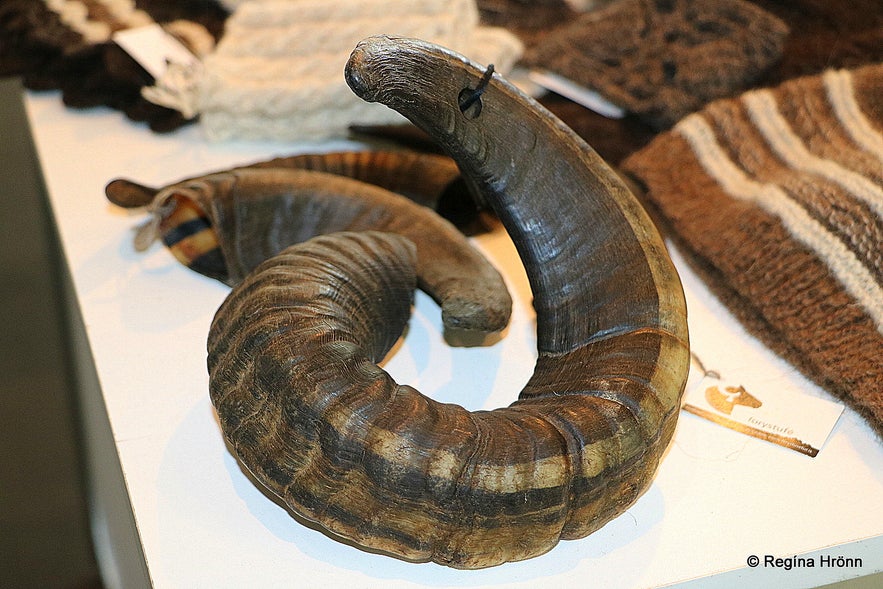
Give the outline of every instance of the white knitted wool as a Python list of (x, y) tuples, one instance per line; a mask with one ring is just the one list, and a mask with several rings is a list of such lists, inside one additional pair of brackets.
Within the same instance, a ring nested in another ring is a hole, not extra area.
[(474, 0), (350, 0), (333, 4), (324, 0), (263, 0), (247, 2), (239, 6), (227, 22), (224, 36), (215, 51), (206, 58), (199, 99), (200, 123), (207, 137), (213, 140), (233, 139), (318, 140), (345, 135), (350, 124), (385, 124), (405, 121), (400, 115), (382, 105), (366, 103), (357, 98), (346, 85), (342, 71), (350, 53), (359, 41), (374, 34), (391, 34), (419, 38), (448, 47), (482, 63), (494, 63), (497, 71), (507, 71), (521, 55), (521, 43), (506, 31), (485, 29), (478, 26), (478, 13)]

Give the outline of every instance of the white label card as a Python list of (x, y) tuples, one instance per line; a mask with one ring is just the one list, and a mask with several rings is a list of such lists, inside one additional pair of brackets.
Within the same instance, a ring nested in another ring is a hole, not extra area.
[(610, 102), (594, 91), (584, 87), (563, 76), (544, 70), (531, 70), (528, 76), (531, 81), (543, 87), (575, 102), (603, 116), (614, 119), (622, 119), (626, 113), (624, 109)]
[(173, 36), (164, 30), (159, 24), (154, 23), (145, 26), (122, 30), (114, 33), (113, 40), (157, 80), (161, 79), (166, 72), (169, 63), (174, 63), (186, 66), (192, 66), (200, 60)]
[(833, 429), (843, 410), (842, 405), (785, 388), (764, 391), (748, 390), (740, 384), (725, 381), (706, 373), (697, 383), (689, 385), (685, 394), (683, 409), (718, 424), (741, 433), (774, 443), (812, 457), (817, 455)]

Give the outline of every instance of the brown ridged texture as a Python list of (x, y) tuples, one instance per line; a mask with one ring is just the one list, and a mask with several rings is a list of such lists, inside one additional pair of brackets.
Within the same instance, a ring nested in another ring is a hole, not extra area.
[(354, 178), (404, 195), (420, 204), (434, 208), (443, 192), (461, 176), (454, 161), (445, 156), (401, 150), (372, 150), (364, 151), (336, 152), (319, 154), (304, 154), (277, 158), (252, 164), (251, 167), (278, 167), (314, 170)]
[[(399, 150), (377, 150), (298, 154), (254, 162), (234, 169), (251, 168), (282, 168), (312, 170), (348, 177), (381, 187), (406, 196), (419, 204), (432, 208), (467, 234), (480, 232), (482, 226), (478, 216), (478, 206), (462, 179), (455, 163), (448, 157), (436, 154), (403, 149)], [(149, 205), (162, 189), (140, 185), (130, 180), (120, 178), (112, 181), (105, 188), (106, 197), (117, 205), (129, 208)], [(180, 180), (178, 185), (188, 180)]]
[[(432, 561), (460, 568), (479, 568), (537, 556), (561, 540), (584, 537), (624, 511), (647, 488), (674, 430), (689, 363), (684, 299), (679, 279), (649, 218), (611, 170), (583, 142), (540, 107), (495, 75), (484, 89), (477, 118), (463, 115), (458, 104), (464, 89), (476, 88), (484, 73), (459, 56), (419, 41), (376, 36), (359, 44), (345, 69), (349, 85), (363, 98), (381, 101), (403, 113), (445, 147), (501, 218), (518, 248), (532, 285), (537, 315), (539, 355), (534, 373), (516, 402), (505, 408), (473, 412), (426, 398), (411, 387), (401, 386), (375, 364), (400, 329), (404, 304), (386, 304), (392, 274), (403, 275), (398, 259), (364, 246), (365, 259), (344, 254), (342, 245), (321, 260), (326, 272), (296, 271), (297, 261), (270, 261), (233, 291), (217, 314), (207, 343), (211, 394), (226, 438), (245, 467), (295, 512), (358, 545), (414, 561)], [(322, 241), (363, 239), (338, 235)]]
[(158, 192), (153, 201), (154, 211), (163, 211), (170, 201), (177, 203), (170, 213), (158, 213), (163, 219), (159, 226), (163, 241), (183, 263), (194, 270), (232, 285), (237, 284), (260, 263), (290, 245), (330, 232), (379, 230), (401, 234), (413, 241), (417, 248), (419, 286), (442, 305), (442, 321), (447, 328), (494, 332), (505, 328), (511, 312), (511, 299), (500, 274), (467, 240), (456, 228), (429, 209), (393, 192), (349, 178), (315, 171), (275, 168), (242, 168), (208, 175), (169, 186)]
[(389, 150), (378, 150), (336, 152), (317, 154), (302, 154), (253, 163), (249, 167), (278, 167), (303, 169), (327, 172), (360, 180), (406, 196), (417, 203), (433, 209), (467, 235), (473, 235), (487, 231), (487, 226), (479, 214), (479, 205), (461, 176), (456, 164), (451, 158), (431, 152), (427, 153), (409, 149)]
[[(659, 236), (636, 199), (618, 177), (592, 149), (542, 107), (495, 74), (482, 95), (480, 116), (472, 119), (460, 112), (457, 101), (462, 89), (477, 87), (476, 68), (447, 52), (432, 59), (417, 47), (429, 51), (430, 45), (388, 37), (378, 37), (360, 46), (349, 62), (346, 78), (354, 91), (364, 99), (384, 103), (405, 115), (443, 146), (502, 221), (518, 249), (530, 279), (539, 318), (545, 319), (537, 328), (540, 352), (565, 353), (610, 329), (659, 324), (660, 307), (666, 312), (679, 308), (674, 300), (656, 301), (658, 294), (681, 293), (679, 280)], [(439, 71), (445, 71), (451, 79), (441, 79)], [(435, 110), (424, 106), (436, 102)], [(391, 52), (388, 58), (379, 47)]]

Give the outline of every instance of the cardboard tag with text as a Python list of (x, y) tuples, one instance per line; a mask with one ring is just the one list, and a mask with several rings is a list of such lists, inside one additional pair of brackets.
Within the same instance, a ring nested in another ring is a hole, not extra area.
[(199, 62), (198, 58), (173, 36), (167, 32), (158, 24), (153, 24), (121, 30), (113, 34), (113, 41), (122, 48), (149, 73), (157, 80), (164, 76), (169, 64), (176, 64), (192, 67)]
[(596, 92), (580, 85), (565, 77), (546, 70), (530, 70), (529, 79), (534, 83), (546, 89), (556, 93), (597, 113), (611, 119), (622, 119), (626, 113), (622, 108), (612, 103)]
[(817, 455), (833, 429), (843, 410), (842, 405), (787, 389), (779, 389), (774, 392), (749, 391), (742, 385), (717, 378), (714, 373), (708, 373), (685, 391), (683, 409), (694, 414), (740, 433), (762, 439), (812, 457)]

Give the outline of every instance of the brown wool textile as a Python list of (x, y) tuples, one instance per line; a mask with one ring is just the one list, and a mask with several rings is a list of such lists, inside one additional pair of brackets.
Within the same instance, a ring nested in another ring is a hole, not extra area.
[[(878, 0), (754, 0), (754, 4), (780, 18), (790, 30), (785, 42), (781, 59), (774, 63), (751, 87), (775, 86), (796, 77), (821, 73), (829, 68), (854, 68), (867, 64), (883, 61), (883, 4)], [(590, 143), (611, 164), (617, 165), (627, 156), (644, 146), (659, 132), (633, 115), (620, 120), (611, 120), (576, 105), (557, 95), (549, 94), (541, 99), (542, 103)], [(728, 97), (738, 95), (744, 88)], [(551, 29), (547, 34), (555, 35)]]
[(570, 24), (579, 14), (564, 0), (534, 0), (527, 2), (520, 0), (477, 0), (476, 3), (482, 23), (489, 26), (502, 27), (512, 32), (528, 47), (536, 44), (555, 30)]
[(645, 187), (647, 199), (703, 276), (750, 330), (820, 385), (858, 410), (883, 438), (883, 175), (883, 63), (849, 70), (830, 70), (818, 75), (797, 78), (772, 89), (753, 90), (735, 98), (716, 101), (682, 121), (623, 162), (623, 169)]
[(604, 116), (554, 93), (548, 93), (538, 98), (538, 102), (551, 112), (591, 145), (605, 161), (614, 166), (619, 164), (623, 159), (648, 143), (658, 132), (635, 115), (627, 114), (624, 118), (615, 119)]
[(764, 86), (773, 86), (792, 78), (820, 73), (830, 68), (853, 68), (883, 61), (883, 3), (879, 0), (752, 0), (756, 5), (776, 15), (789, 25), (790, 30), (781, 59), (768, 70), (758, 82)]
[(612, 102), (639, 116), (657, 129), (666, 128), (713, 99), (734, 95), (747, 88), (780, 57), (788, 29), (780, 19), (744, 0), (620, 0), (603, 9), (585, 14), (568, 27), (550, 36), (527, 54), (526, 61), (533, 66), (546, 68), (598, 92)]
[(19, 75), (27, 88), (34, 90), (60, 90), (65, 105), (74, 108), (106, 106), (122, 111), (133, 120), (147, 122), (151, 129), (157, 132), (171, 131), (189, 122), (180, 112), (146, 101), (141, 94), (141, 88), (155, 83), (152, 76), (108, 38), (111, 32), (155, 22), (164, 24), (188, 22), (205, 30), (205, 34), (217, 40), (221, 36), (228, 13), (216, 0), (193, 0), (186, 2), (174, 2), (167, 0), (135, 0), (129, 11), (121, 11), (121, 3), (108, 0), (68, 0), (67, 8), (80, 8), (84, 18), (80, 21), (67, 15), (63, 16), (44, 0), (4, 0), (0, 5), (0, 76)]

